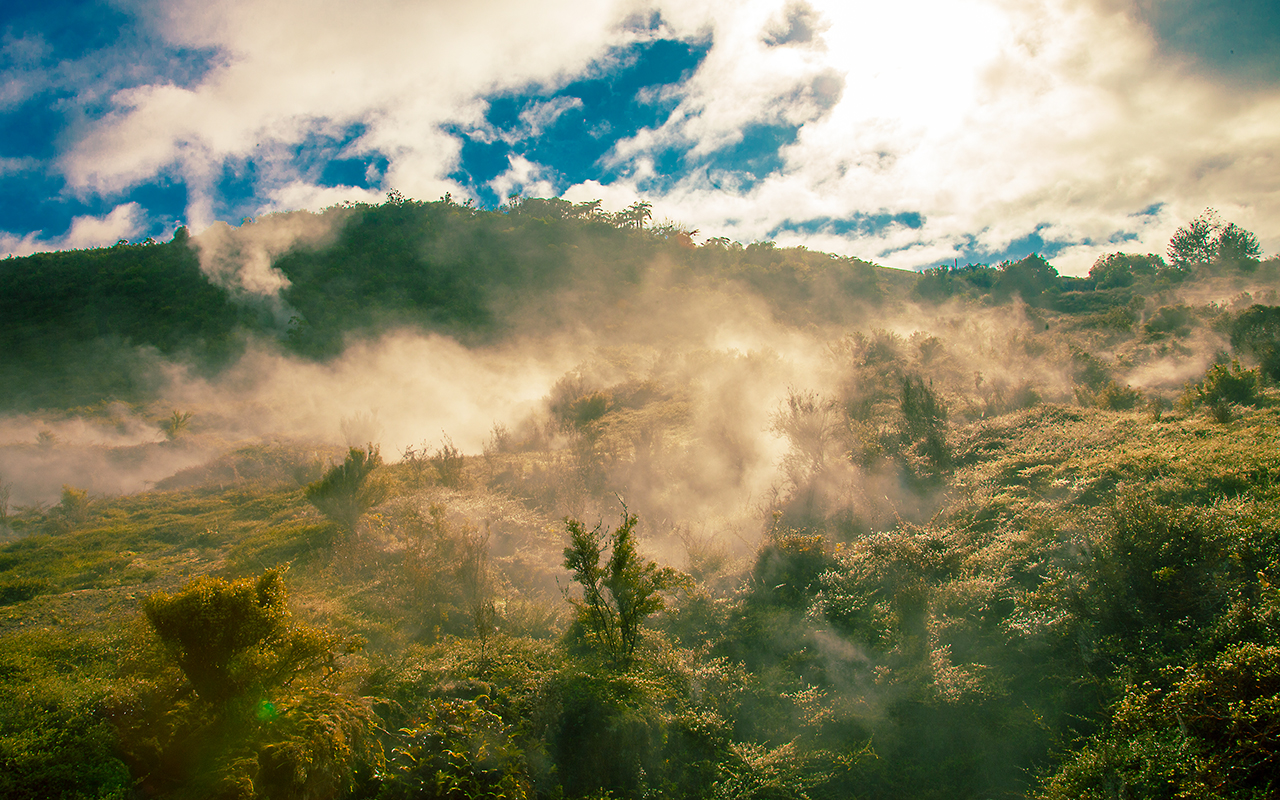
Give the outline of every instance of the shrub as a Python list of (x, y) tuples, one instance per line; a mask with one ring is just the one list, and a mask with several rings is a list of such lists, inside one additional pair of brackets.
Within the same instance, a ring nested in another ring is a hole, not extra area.
[(293, 623), (288, 610), (282, 570), (270, 568), (257, 579), (232, 582), (206, 576), (195, 579), (174, 595), (159, 591), (144, 602), (145, 617), (171, 653), (198, 696), (208, 703), (224, 704), (251, 691), (281, 684), (303, 671), (334, 657), (335, 638), (319, 630)]
[(1233, 323), (1230, 334), (1231, 347), (1243, 355), (1252, 357), (1259, 362), (1262, 373), (1273, 380), (1280, 381), (1280, 307), (1259, 305), (1255, 304), (1240, 314)]
[(1058, 772), (1050, 776), (1037, 796), (1049, 800), (1116, 797), (1116, 786), (1125, 787), (1125, 797), (1273, 798), (1277, 789), (1276, 766), (1280, 761), (1280, 732), (1275, 723), (1275, 710), (1280, 691), (1280, 647), (1237, 642), (1208, 663), (1164, 670), (1156, 680), (1130, 685), (1116, 706), (1109, 730), (1095, 736), (1068, 758)]
[(144, 602), (145, 617), (165, 650), (139, 639), (137, 650), (126, 658), (122, 678), (106, 709), (116, 730), (121, 758), (130, 765), (140, 795), (162, 797), (328, 798), (348, 795), (381, 765), (381, 748), (372, 734), (375, 719), (364, 703), (321, 687), (336, 669), (339, 639), (323, 630), (294, 623), (288, 611), (282, 572), (272, 568), (256, 578), (231, 582), (203, 576), (190, 582), (175, 594), (157, 592)]
[[(610, 660), (615, 667), (625, 668), (630, 665), (637, 645), (644, 619), (664, 606), (661, 592), (676, 585), (680, 574), (669, 568), (659, 568), (655, 562), (643, 560), (637, 553), (634, 533), (639, 518), (626, 512), (624, 507), (621, 525), (611, 534), (599, 524), (589, 530), (575, 519), (566, 518), (565, 522), (571, 545), (564, 549), (564, 566), (571, 571), (573, 580), (582, 587), (583, 598), (571, 600), (577, 611), (578, 623), (587, 636)], [(602, 565), (601, 560), (607, 551), (609, 559)]]
[(1190, 307), (1183, 304), (1160, 307), (1142, 327), (1148, 339), (1157, 340), (1171, 336), (1177, 338), (1189, 335), (1195, 320), (1195, 313)]
[(1075, 393), (1078, 402), (1082, 405), (1118, 411), (1128, 411), (1137, 408), (1143, 400), (1142, 392), (1129, 386), (1122, 386), (1114, 381), (1108, 381), (1105, 385), (1095, 391), (1083, 386), (1078, 386)]
[(429, 704), (416, 725), (400, 731), (403, 743), (393, 751), (392, 762), (378, 796), (379, 800), (460, 800), (464, 798), (483, 798), (487, 800), (525, 800), (533, 795), (524, 755), (502, 718), (488, 709), (488, 697), (482, 696), (476, 700), (438, 699)]
[(461, 452), (449, 437), (445, 436), (440, 445), (428, 459), (435, 469), (441, 485), (452, 488), (459, 488), (463, 483), (465, 459)]
[(1226, 591), (1221, 561), (1224, 556), (1223, 545), (1214, 528), (1205, 525), (1191, 512), (1159, 505), (1143, 495), (1125, 493), (1118, 498), (1113, 513), (1113, 522), (1104, 560), (1099, 561), (1098, 606), (1106, 623), (1119, 626), (1111, 629), (1122, 635), (1151, 635), (1155, 625), (1172, 625), (1186, 619), (1197, 626), (1205, 624), (1220, 610), (1221, 595)]
[(160, 423), (160, 427), (165, 436), (168, 441), (175, 441), (188, 426), (193, 416), (193, 412), (181, 412), (175, 409), (171, 415)]
[(63, 485), (61, 499), (56, 511), (57, 516), (60, 522), (69, 527), (74, 527), (85, 523), (88, 518), (88, 511), (90, 502), (88, 492), (68, 485)]
[[(829, 782), (837, 771), (842, 771), (865, 753), (859, 752), (836, 758), (825, 752), (807, 753), (800, 750), (794, 740), (773, 748), (757, 744), (739, 743), (732, 744), (730, 756), (720, 766), (721, 776), (712, 789), (711, 799), (716, 800), (805, 800), (810, 797), (809, 792)], [(826, 794), (814, 792), (818, 797)]]
[(787, 437), (791, 448), (783, 459), (783, 468), (792, 483), (797, 489), (821, 473), (832, 456), (838, 430), (839, 414), (832, 404), (822, 401), (816, 393), (793, 390), (789, 391), (786, 403), (771, 419), (770, 429)]
[(350, 796), (358, 786), (371, 782), (383, 760), (380, 746), (372, 735), (374, 716), (360, 703), (330, 692), (309, 691), (278, 709), (261, 705), (259, 719), (262, 724), (256, 741), (257, 759), (242, 765), (258, 796), (274, 800), (317, 799)]
[(1215, 411), (1215, 415), (1221, 417), (1225, 408), (1227, 419), (1230, 415), (1228, 404), (1245, 405), (1256, 405), (1259, 398), (1259, 376), (1257, 370), (1244, 370), (1237, 361), (1232, 360), (1230, 366), (1221, 363), (1211, 366), (1201, 381), (1187, 388), (1183, 398), (1184, 405), (1191, 407), (1207, 406)]
[(9, 628), (0, 642), (0, 796), (8, 800), (36, 800), (93, 798), (123, 800), (128, 797), (131, 780), (125, 764), (119, 760), (113, 730), (104, 717), (101, 702), (115, 668), (116, 642), (109, 636), (88, 630), (82, 625), (51, 630), (29, 625)]
[(817, 592), (819, 579), (823, 572), (836, 565), (828, 550), (823, 536), (790, 529), (774, 529), (758, 553), (752, 573), (751, 585), (753, 598), (777, 605), (803, 609)]
[(416, 606), (415, 613), (424, 638), (437, 638), (441, 633), (466, 634), (467, 623), (480, 642), (483, 660), (485, 648), (498, 623), (493, 581), (489, 565), (489, 535), (466, 523), (455, 529), (450, 525), (444, 507), (433, 503), (424, 516), (417, 510), (410, 511), (397, 521), (408, 541), (404, 559), (405, 571)]
[(370, 476), (382, 463), (379, 449), (371, 443), (367, 449), (351, 447), (343, 464), (333, 466), (320, 480), (306, 486), (305, 496), (316, 508), (350, 532), (354, 531), (359, 519), (369, 509), (386, 499), (388, 488), (384, 483), (370, 480)]
[(900, 438), (905, 467), (909, 473), (927, 482), (938, 479), (940, 472), (951, 466), (952, 454), (946, 439), (947, 410), (930, 383), (926, 384), (923, 378), (917, 375), (906, 375), (901, 378), (900, 406), (901, 416)]
[(557, 710), (545, 736), (556, 768), (555, 777), (569, 797), (652, 797), (653, 782), (661, 782), (666, 765), (663, 744), (667, 731), (661, 686), (648, 675), (637, 671), (623, 673), (571, 666), (553, 677), (548, 687), (545, 702)]

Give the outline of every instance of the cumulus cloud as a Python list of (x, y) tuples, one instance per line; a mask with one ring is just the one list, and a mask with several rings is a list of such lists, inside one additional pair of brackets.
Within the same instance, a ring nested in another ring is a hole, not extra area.
[[(324, 186), (296, 162), (298, 145), (322, 136), (344, 141), (342, 156), (386, 159), (375, 181), (421, 199), (468, 192), (451, 178), (462, 157), (461, 131), (491, 141), (549, 135), (559, 117), (582, 106), (576, 98), (559, 95), (525, 105), (513, 130), (496, 131), (484, 120), (489, 98), (538, 86), (550, 90), (608, 69), (617, 47), (656, 36), (712, 43), (693, 75), (664, 91), (675, 109), (659, 123), (617, 142), (600, 165), (603, 174), (568, 190), (565, 196), (646, 197), (666, 216), (743, 241), (763, 238), (874, 258), (893, 266), (918, 267), (977, 253), (1000, 254), (1020, 242), (1043, 242), (1064, 272), (1083, 273), (1098, 254), (1119, 249), (1160, 252), (1174, 228), (1211, 204), (1259, 235), (1268, 252), (1280, 248), (1275, 152), (1280, 152), (1280, 89), (1257, 68), (1233, 83), (1197, 66), (1193, 45), (1212, 55), (1222, 48), (1190, 39), (1187, 26), (1142, 4), (1108, 0), (907, 0), (897, 3), (779, 0), (563, 0), (535, 5), (505, 0), (469, 4), (279, 0), (140, 0), (130, 8), (169, 46), (217, 53), (199, 80), (137, 82), (109, 97), (109, 113), (87, 122), (60, 164), (75, 191), (112, 194), (170, 171), (190, 190), (189, 221), (211, 224), (219, 179), (227, 165), (253, 161), (264, 210), (370, 198), (372, 190)], [(513, 155), (494, 189), (555, 194), (555, 166)], [(771, 150), (744, 172), (753, 126), (776, 131)], [(40, 59), (39, 40), (8, 41), (11, 58)], [(850, 221), (906, 214), (922, 224), (867, 226)], [(1253, 64), (1267, 52), (1254, 46)]]
[(257, 156), (264, 145), (297, 142), (329, 126), (364, 125), (354, 151), (383, 153), (391, 160), (386, 182), (413, 196), (434, 196), (458, 188), (445, 177), (457, 162), (458, 142), (439, 128), (446, 123), (474, 123), (484, 106), (477, 98), (499, 88), (555, 81), (579, 71), (626, 33), (616, 28), (625, 10), (621, 4), (582, 0), (536, 5), (505, 0), (468, 4), (378, 2), (356, 6), (341, 2), (219, 0), (215, 2), (149, 2), (141, 6), (142, 17), (176, 45), (218, 49), (226, 61), (193, 87), (151, 83), (122, 91), (113, 98), (116, 111), (95, 123), (62, 161), (71, 184), (103, 192), (119, 191), (165, 169), (176, 169), (190, 185), (207, 185), (224, 160)]
[(508, 157), (510, 168), (490, 182), (491, 187), (498, 197), (505, 198), (517, 193), (532, 197), (542, 197), (555, 195), (554, 185), (546, 178), (544, 169), (520, 155), (512, 155)]
[(120, 205), (102, 217), (84, 216), (74, 218), (67, 232), (63, 236), (42, 240), (38, 232), (20, 236), (0, 231), (0, 253), (17, 257), (28, 255), (35, 252), (80, 249), (107, 246), (136, 235), (141, 228), (140, 219), (140, 205), (133, 202)]
[[(853, 213), (915, 213), (925, 221), (918, 229), (894, 225), (869, 235), (781, 233), (778, 241), (875, 257), (894, 266), (921, 267), (977, 249), (997, 253), (1033, 232), (1046, 242), (1069, 245), (1056, 259), (1066, 271), (1081, 273), (1103, 252), (1125, 249), (1160, 252), (1173, 229), (1207, 205), (1231, 206), (1275, 248), (1274, 156), (1280, 133), (1280, 91), (1233, 91), (1160, 60), (1151, 30), (1132, 17), (1077, 3), (1009, 4), (975, 1), (959, 3), (821, 4), (827, 50), (799, 52), (760, 40), (754, 19), (714, 17), (715, 43), (677, 112), (663, 127), (618, 145), (617, 157), (636, 159), (681, 139), (693, 140), (693, 152), (720, 148), (748, 123), (772, 117), (803, 124), (794, 143), (781, 150), (785, 166), (745, 192), (725, 192), (716, 174), (690, 174), (656, 200), (671, 215), (742, 240), (765, 238), (785, 220), (848, 218)], [(826, 69), (845, 79), (842, 96), (830, 111), (805, 120), (781, 104), (793, 88)], [(1163, 203), (1161, 213), (1136, 213)]]
[[(827, 51), (798, 53), (760, 41), (756, 20), (716, 18), (715, 45), (667, 125), (617, 145), (616, 158), (641, 163), (648, 154), (686, 139), (694, 152), (721, 149), (752, 121), (803, 122), (794, 143), (781, 150), (785, 166), (746, 191), (724, 191), (724, 176), (694, 172), (654, 199), (664, 211), (704, 230), (716, 230), (742, 240), (765, 238), (785, 220), (846, 218), (855, 213), (915, 213), (925, 220), (920, 228), (890, 227), (869, 235), (782, 233), (778, 241), (871, 256), (896, 266), (919, 267), (975, 250), (997, 253), (1033, 233), (1047, 243), (1065, 245), (1057, 260), (1066, 271), (1083, 273), (1098, 254), (1124, 248), (1160, 252), (1173, 229), (1207, 205), (1230, 206), (1270, 244), (1277, 240), (1272, 156), (1280, 131), (1276, 91), (1235, 92), (1161, 61), (1150, 29), (1125, 15), (1071, 3), (1016, 4), (920, 2), (894, 5), (830, 4), (822, 7)], [(830, 111), (806, 120), (784, 101), (822, 69), (843, 76), (843, 95)], [(640, 185), (648, 175), (639, 169), (631, 179)], [(1137, 213), (1163, 203), (1160, 213)]]

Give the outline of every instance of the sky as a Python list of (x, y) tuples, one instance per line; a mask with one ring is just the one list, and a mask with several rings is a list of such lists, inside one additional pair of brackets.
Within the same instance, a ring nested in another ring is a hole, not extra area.
[(380, 202), (392, 188), (414, 199), (465, 198), (492, 209), (514, 194), (602, 201), (609, 210), (648, 200), (657, 222), (672, 221), (707, 237), (801, 245), (904, 269), (1045, 255), (1065, 274), (1084, 274), (1098, 256), (1115, 251), (1163, 253), (1171, 233), (1207, 208), (1257, 234), (1267, 256), (1280, 251), (1280, 7), (1271, 0), (684, 0), (421, 0), (107, 0), (6, 0), (0, 20), (0, 256), (170, 237), (179, 224), (194, 230), (284, 210), (319, 209), (344, 201)]

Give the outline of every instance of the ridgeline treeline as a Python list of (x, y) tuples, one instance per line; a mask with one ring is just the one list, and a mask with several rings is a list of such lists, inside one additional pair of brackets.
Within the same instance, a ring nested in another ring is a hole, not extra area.
[[(647, 203), (610, 215), (596, 202), (574, 204), (556, 199), (518, 199), (494, 212), (451, 201), (417, 202), (395, 195), (385, 204), (338, 206), (314, 216), (305, 211), (246, 221), (225, 254), (221, 241), (203, 245), (181, 228), (171, 242), (126, 243), (98, 250), (42, 253), (0, 262), (0, 315), (5, 321), (0, 348), (0, 405), (9, 409), (90, 404), (104, 397), (145, 401), (156, 388), (154, 355), (174, 357), (212, 372), (232, 361), (248, 337), (270, 337), (291, 353), (322, 360), (339, 354), (350, 336), (374, 336), (392, 327), (406, 325), (444, 333), (469, 344), (483, 344), (527, 328), (550, 329), (626, 295), (659, 269), (666, 280), (715, 284), (734, 280), (776, 304), (779, 313), (809, 320), (835, 320), (852, 305), (875, 302), (891, 287), (909, 285), (915, 277), (855, 259), (759, 243), (744, 246), (719, 238), (695, 248), (690, 233), (673, 224), (646, 227)], [(296, 245), (270, 265), (284, 280), (278, 295), (246, 292), (235, 276), (212, 282), (201, 270), (201, 256), (213, 261), (251, 257), (257, 229), (288, 228), (300, 215), (334, 231), (322, 246)]]
[[(527, 199), (495, 211), (394, 197), (384, 205), (331, 208), (295, 245), (255, 233), (298, 223), (296, 214), (256, 221), (216, 246), (187, 239), (0, 261), (3, 401), (18, 411), (124, 400), (140, 404), (164, 391), (161, 365), (181, 362), (214, 379), (255, 339), (314, 362), (338, 357), (348, 342), (406, 328), (447, 334), (473, 348), (578, 324), (601, 335), (597, 356), (564, 375), (519, 426), (495, 425), (482, 454), (465, 455), (446, 437), (387, 458), (374, 442), (331, 444), (263, 436), (235, 440), (178, 411), (156, 423), (164, 441), (101, 447), (120, 461), (210, 453), (144, 492), (107, 498), (66, 484), (57, 504), (12, 505), (0, 475), (0, 793), (15, 798), (1016, 798), (1266, 798), (1280, 789), (1280, 261), (1262, 261), (1253, 236), (1206, 213), (1178, 231), (1165, 254), (1109, 254), (1084, 278), (1061, 277), (1042, 257), (905, 274), (808, 250), (711, 240), (699, 247), (679, 225), (650, 225), (646, 204), (608, 215), (597, 204)], [(679, 342), (679, 325), (656, 342), (607, 338), (634, 296), (658, 287), (661, 310), (706, 300), (705, 289), (762, 304), (789, 345), (775, 349)], [(52, 436), (0, 446), (0, 457), (52, 464), (68, 446)], [(278, 285), (230, 271), (226, 265), (270, 265)]]

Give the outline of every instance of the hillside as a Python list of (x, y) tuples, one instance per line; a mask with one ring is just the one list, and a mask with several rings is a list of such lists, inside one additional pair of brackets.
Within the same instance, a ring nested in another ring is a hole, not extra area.
[(1226, 258), (1222, 248), (1198, 261), (1115, 254), (1086, 278), (1062, 278), (1043, 258), (905, 274), (829, 254), (712, 239), (701, 245), (676, 224), (649, 226), (643, 204), (611, 216), (595, 205), (524, 199), (498, 212), (394, 198), (386, 204), (280, 215), (173, 241), (0, 261), (6, 317), (0, 497), (0, 795), (7, 797), (478, 797), (897, 798), (1264, 797), (1275, 793), (1280, 679), (1280, 367), (1279, 262)]

